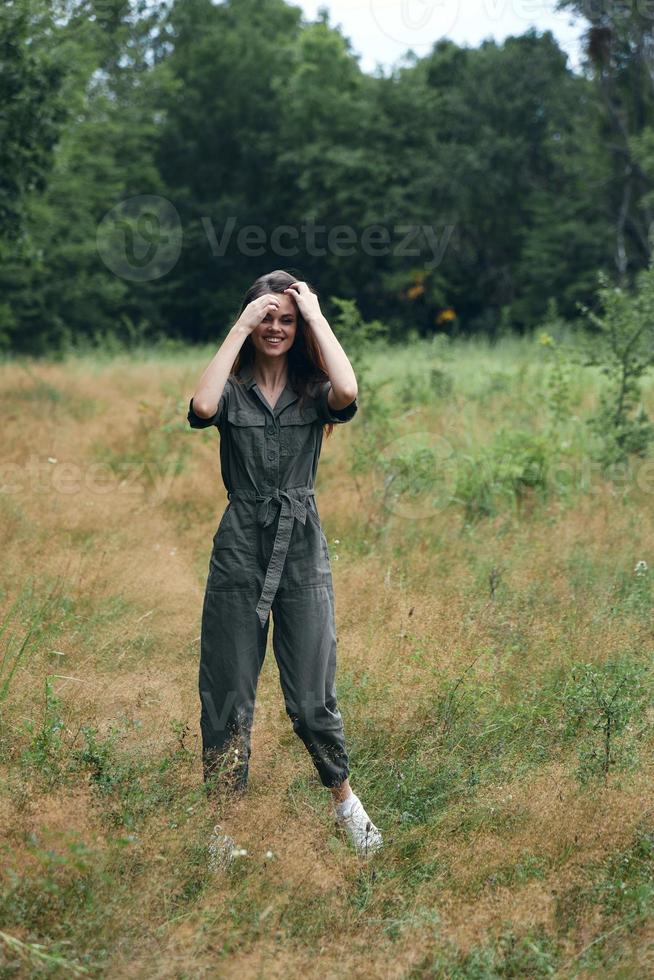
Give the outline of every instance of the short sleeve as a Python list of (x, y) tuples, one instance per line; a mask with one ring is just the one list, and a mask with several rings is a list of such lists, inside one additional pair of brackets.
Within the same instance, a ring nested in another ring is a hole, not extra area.
[(193, 428), (205, 428), (214, 425), (220, 429), (224, 418), (229, 394), (228, 390), (229, 382), (227, 382), (222, 393), (214, 416), (207, 418), (197, 415), (193, 408), (193, 397), (189, 403), (189, 408), (187, 418), (189, 425)]
[(320, 384), (316, 398), (316, 407), (319, 417), (323, 422), (340, 423), (344, 423), (350, 421), (354, 416), (358, 409), (357, 399), (355, 398), (352, 402), (341, 409), (335, 410), (328, 403), (328, 393), (332, 386), (331, 380)]

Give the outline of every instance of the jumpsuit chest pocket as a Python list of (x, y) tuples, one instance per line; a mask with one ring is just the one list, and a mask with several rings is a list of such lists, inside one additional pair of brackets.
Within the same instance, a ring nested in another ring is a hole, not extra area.
[(281, 413), (278, 419), (280, 435), (280, 456), (296, 455), (305, 452), (313, 452), (315, 446), (314, 429), (318, 415), (314, 405), (308, 405), (301, 411), (296, 405)]
[(238, 451), (247, 456), (262, 456), (264, 448), (264, 434), (265, 420), (261, 414), (253, 410), (236, 407), (228, 407), (227, 418), (230, 427), (233, 440)]

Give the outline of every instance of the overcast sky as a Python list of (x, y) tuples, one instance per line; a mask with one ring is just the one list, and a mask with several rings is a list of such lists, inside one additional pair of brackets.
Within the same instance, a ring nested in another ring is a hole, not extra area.
[(500, 42), (507, 36), (523, 34), (532, 24), (540, 32), (550, 29), (569, 58), (569, 66), (579, 71), (580, 57), (579, 38), (586, 22), (575, 18), (568, 12), (555, 13), (553, 0), (292, 0), (293, 4), (302, 7), (306, 19), (314, 20), (320, 6), (329, 8), (331, 25), (341, 25), (343, 33), (349, 37), (356, 52), (361, 55), (360, 64), (364, 71), (373, 72), (378, 62), (387, 69), (410, 48), (420, 57), (428, 53), (434, 41), (444, 35), (459, 44), (477, 47), (484, 38), (493, 38)]

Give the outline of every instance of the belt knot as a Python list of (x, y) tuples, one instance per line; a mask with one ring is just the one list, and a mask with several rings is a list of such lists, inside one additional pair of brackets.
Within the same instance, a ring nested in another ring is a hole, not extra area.
[[(284, 490), (275, 489), (264, 495), (257, 495), (256, 500), (261, 501), (257, 514), (257, 520), (260, 526), (264, 527), (271, 524), (277, 514), (273, 502), (280, 505), (280, 513), (289, 513), (304, 525), (306, 523), (307, 511), (306, 500), (302, 500), (292, 496)], [(283, 507), (286, 502), (287, 508)]]
[(263, 587), (256, 608), (261, 627), (265, 626), (271, 606), (279, 585), (291, 537), (294, 521), (298, 520), (303, 526), (307, 522), (307, 497), (316, 495), (314, 489), (309, 487), (294, 487), (285, 489), (275, 488), (262, 494), (249, 490), (232, 490), (228, 492), (229, 498), (241, 497), (259, 502), (257, 513), (257, 523), (264, 528), (272, 523), (278, 512), (279, 518), (272, 553), (265, 576)]

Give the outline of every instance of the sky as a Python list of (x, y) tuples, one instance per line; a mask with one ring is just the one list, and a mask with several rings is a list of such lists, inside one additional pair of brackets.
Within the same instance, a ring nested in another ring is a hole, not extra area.
[(553, 0), (292, 0), (293, 5), (302, 7), (306, 20), (315, 20), (320, 6), (328, 9), (332, 26), (341, 25), (342, 33), (349, 38), (356, 53), (361, 55), (360, 66), (365, 72), (373, 72), (379, 62), (387, 70), (411, 48), (417, 56), (425, 56), (438, 38), (445, 36), (462, 46), (477, 47), (484, 38), (493, 38), (500, 43), (507, 35), (521, 35), (532, 25), (540, 32), (551, 30), (559, 45), (568, 55), (571, 70), (580, 71), (580, 36), (586, 23), (583, 19), (576, 19), (571, 12), (555, 12)]

